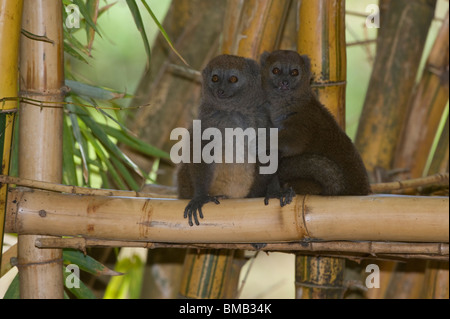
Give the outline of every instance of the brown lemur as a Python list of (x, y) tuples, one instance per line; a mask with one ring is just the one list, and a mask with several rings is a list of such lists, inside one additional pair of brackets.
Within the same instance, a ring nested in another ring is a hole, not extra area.
[(340, 127), (330, 112), (318, 100), (311, 88), (311, 75), (309, 58), (294, 51), (280, 50), (269, 53), (265, 51), (260, 58), (263, 88), (270, 105), (270, 116), (273, 123), (279, 130), (279, 167), (278, 174), (281, 185), (291, 185), (297, 194), (336, 195), (366, 195), (370, 193), (370, 186), (366, 170), (362, 160), (352, 141)]
[[(259, 64), (251, 59), (230, 55), (221, 55), (211, 60), (202, 72), (202, 95), (198, 118), (201, 122), (202, 139), (201, 144), (202, 154), (209, 141), (203, 139), (206, 130), (212, 128), (218, 129), (222, 137), (226, 135), (225, 130), (239, 128), (245, 131), (248, 128), (253, 128), (257, 134), (259, 128), (267, 128), (266, 143), (270, 141), (268, 128), (273, 127), (270, 120), (261, 84), (261, 77)], [(252, 163), (247, 155), (244, 161), (237, 162), (235, 150), (232, 163), (225, 161), (226, 143), (221, 145), (222, 161), (205, 162), (202, 156), (201, 161), (193, 162), (193, 127), (190, 127), (190, 162), (180, 164), (177, 175), (178, 189), (178, 197), (184, 199), (191, 199), (184, 211), (184, 218), (188, 218), (188, 222), (192, 227), (194, 219), (195, 224), (199, 225), (198, 217), (203, 218), (202, 206), (210, 201), (219, 204), (219, 197), (231, 198), (264, 197), (266, 202), (271, 198), (279, 198), (281, 206), (290, 203), (294, 195), (292, 189), (285, 191), (271, 190), (269, 186), (276, 170), (271, 174), (261, 174), (259, 169), (263, 165), (256, 157), (256, 163)], [(244, 140), (244, 153), (246, 154), (250, 142), (258, 143), (248, 135)], [(217, 149), (208, 148), (207, 154), (216, 156)]]

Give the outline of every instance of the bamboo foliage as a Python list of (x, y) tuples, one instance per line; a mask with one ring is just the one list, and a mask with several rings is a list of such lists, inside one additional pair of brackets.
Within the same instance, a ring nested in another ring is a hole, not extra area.
[[(17, 83), (18, 77), (18, 59), (21, 21), (23, 4), (23, 0), (0, 0), (0, 70), (2, 70), (0, 74), (0, 98), (7, 97), (13, 97), (18, 95), (18, 87)], [(2, 104), (0, 112), (0, 147), (1, 175), (8, 175), (9, 169), (14, 120), (17, 109), (17, 102), (13, 101), (8, 101)], [(5, 219), (8, 184), (0, 184), (0, 247), (3, 247), (4, 223)], [(1, 254), (0, 256), (0, 265), (1, 263)]]
[[(62, 15), (62, 5), (61, 1), (45, 0), (25, 0), (24, 4), (22, 28), (30, 33), (38, 35), (46, 35), (52, 43), (37, 40), (22, 36), (21, 43), (20, 70), (20, 85), (21, 95), (28, 98), (52, 102), (62, 102), (64, 95), (61, 89), (64, 85), (63, 58)], [(22, 102), (20, 106), (19, 149), (19, 177), (60, 183), (62, 176), (62, 125), (63, 111), (62, 107), (52, 108), (41, 108)], [(19, 235), (18, 242), (18, 262), (21, 298), (63, 298), (62, 250), (38, 250), (34, 244), (38, 236)]]

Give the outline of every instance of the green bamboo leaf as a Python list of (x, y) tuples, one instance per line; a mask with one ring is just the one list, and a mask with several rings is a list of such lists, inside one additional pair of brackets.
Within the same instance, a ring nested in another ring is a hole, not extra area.
[(95, 101), (96, 100), (90, 99), (90, 100), (93, 106), (94, 105), (96, 110), (100, 113), (106, 118), (109, 119), (118, 125), (123, 129), (127, 131), (129, 130), (121, 123), (108, 113), (105, 111), (100, 107), (98, 105)]
[[(108, 177), (108, 176), (104, 170), (99, 170), (99, 172), (98, 173), (102, 181), (101, 187), (107, 189), (112, 189), (115, 188), (111, 185), (110, 180)], [(98, 160), (97, 161), (98, 163)]]
[(98, 143), (96, 138), (86, 129), (83, 129), (82, 132), (83, 134), (92, 146), (94, 149), (99, 159), (106, 167), (111, 176), (117, 185), (120, 189), (127, 189), (127, 187), (120, 176), (117, 173), (114, 167), (111, 163), (108, 157), (102, 148)]
[(70, 55), (78, 60), (87, 64), (89, 64), (87, 60), (76, 50), (71, 47), (71, 45), (66, 42), (64, 42), (64, 51)]
[(20, 289), (19, 278), (19, 274), (17, 273), (7, 290), (4, 296), (4, 299), (20, 299)]
[(123, 275), (122, 273), (112, 270), (93, 258), (87, 255), (85, 255), (80, 251), (72, 249), (63, 249), (63, 258), (64, 264), (75, 264), (82, 270), (94, 275), (107, 275), (112, 276)]
[[(88, 14), (93, 20), (93, 22), (97, 21), (98, 16), (98, 12), (97, 7), (98, 9), (99, 0), (86, 0), (86, 6), (88, 13)], [(91, 52), (92, 47), (95, 36), (95, 30), (88, 25), (85, 26), (86, 33), (88, 45), (87, 46), (89, 52)]]
[(134, 96), (121, 92), (116, 91), (108, 88), (90, 85), (76, 81), (65, 79), (65, 85), (69, 87), (72, 93), (85, 97), (94, 99), (103, 100), (108, 100), (124, 98), (130, 98)]
[[(74, 295), (79, 299), (97, 299), (91, 290), (80, 280), (77, 282), (79, 283), (79, 287), (68, 287), (66, 284), (66, 288)], [(64, 281), (66, 282), (72, 278), (68, 278), (73, 273), (71, 272), (67, 272), (65, 268), (63, 271)]]
[(67, 109), (69, 110), (69, 117), (71, 121), (73, 133), (76, 141), (78, 143), (81, 155), (83, 177), (86, 184), (89, 184), (89, 177), (88, 154), (88, 148), (86, 143), (81, 134), (81, 133), (75, 109), (75, 105), (67, 105)]
[(110, 4), (108, 4), (100, 8), (98, 13), (98, 17), (99, 17), (105, 12), (110, 9), (110, 8), (116, 4), (117, 4), (118, 1), (114, 2)]
[(139, 191), (140, 189), (139, 185), (138, 185), (133, 177), (122, 163), (122, 162), (115, 157), (111, 155), (110, 159), (112, 163), (116, 168), (117, 170), (131, 189), (135, 191)]
[(142, 280), (143, 276), (144, 264), (140, 257), (136, 255), (132, 255), (132, 256), (120, 259), (116, 264), (115, 269), (124, 273), (124, 276), (116, 277), (111, 278), (110, 282), (109, 282), (104, 295), (104, 299), (122, 299), (126, 298), (135, 299), (139, 298), (142, 286)]
[(150, 63), (151, 57), (151, 51), (147, 36), (145, 30), (141, 15), (138, 7), (135, 1), (136, 0), (126, 0), (126, 1), (131, 12), (137, 28), (141, 34), (143, 41), (146, 53), (147, 53), (147, 58), (146, 65), (148, 69)]
[(152, 18), (155, 23), (158, 27), (160, 31), (170, 47), (173, 51), (182, 61), (185, 65), (189, 66), (189, 65), (181, 55), (174, 47), (168, 35), (165, 30), (156, 17), (151, 9), (148, 5), (145, 0), (141, 0), (143, 4)]
[(110, 140), (108, 136), (103, 130), (97, 122), (96, 122), (90, 117), (88, 112), (80, 108), (79, 109), (79, 118), (84, 121), (87, 127), (89, 127), (92, 132), (97, 138), (105, 147), (109, 151), (123, 161), (130, 167), (141, 177), (143, 176), (138, 166), (125, 154)]
[(144, 142), (130, 134), (116, 128), (102, 124), (99, 125), (104, 129), (105, 133), (115, 138), (122, 143), (142, 153), (153, 157), (169, 159), (170, 155), (166, 152), (158, 148)]
[(101, 36), (101, 34), (98, 29), (96, 25), (93, 21), (91, 16), (90, 16), (88, 8), (86, 6), (83, 1), (79, 0), (73, 0), (74, 4), (76, 4), (79, 8), (81, 14), (88, 25), (93, 29)]
[[(71, 31), (74, 30), (74, 29), (70, 29), (71, 30), (64, 29), (64, 37), (65, 43), (66, 43), (71, 46), (74, 50), (77, 50), (88, 56), (90, 56), (90, 54), (83, 43), (82, 43), (72, 34), (76, 32), (77, 31)], [(75, 29), (76, 30), (78, 30), (79, 29)]]
[(73, 137), (73, 134), (69, 126), (67, 121), (64, 117), (63, 124), (63, 170), (67, 185), (78, 185), (78, 181), (76, 171), (76, 166), (74, 160), (75, 152), (74, 147), (75, 149), (75, 141)]

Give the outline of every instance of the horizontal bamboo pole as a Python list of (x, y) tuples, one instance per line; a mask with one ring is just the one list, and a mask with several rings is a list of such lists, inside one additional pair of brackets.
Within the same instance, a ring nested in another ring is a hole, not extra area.
[(150, 249), (165, 248), (183, 248), (206, 249), (228, 249), (274, 251), (316, 253), (323, 255), (328, 255), (331, 253), (353, 253), (364, 254), (369, 258), (373, 258), (379, 255), (392, 255), (401, 258), (433, 259), (444, 260), (449, 260), (449, 244), (443, 243), (410, 243), (400, 242), (348, 241), (332, 241), (322, 242), (306, 241), (288, 242), (267, 244), (260, 247), (245, 243), (229, 244), (216, 243), (214, 244), (183, 244), (159, 243), (136, 241), (125, 241), (103, 240), (93, 238), (74, 237), (70, 238), (39, 238), (36, 242), (36, 247), (41, 248), (70, 248), (79, 250), (86, 252), (87, 247), (137, 247)]
[(80, 236), (100, 239), (181, 243), (267, 243), (303, 240), (307, 239), (330, 240), (351, 240), (421, 242), (449, 242), (449, 197), (437, 197), (395, 196), (390, 195), (326, 197), (318, 196), (297, 196), (293, 203), (282, 208), (276, 200), (271, 200), (268, 206), (264, 206), (262, 198), (250, 199), (235, 199), (221, 200), (220, 206), (210, 203), (204, 206), (203, 210), (205, 217), (201, 222), (200, 226), (190, 227), (182, 215), (188, 200), (117, 197), (65, 194), (17, 188), (10, 191), (7, 208), (6, 231), (22, 234), (35, 234), (61, 236)]
[(404, 180), (405, 181), (397, 181), (384, 183), (380, 183), (372, 184), (371, 187), (372, 192), (377, 193), (386, 192), (396, 190), (429, 186), (436, 185), (444, 185), (449, 186), (449, 173), (443, 174), (437, 174), (420, 178)]
[(170, 198), (176, 198), (176, 188), (161, 185), (151, 184), (145, 185), (140, 192), (126, 190), (104, 189), (92, 188), (46, 182), (4, 175), (0, 175), (0, 184), (13, 184), (30, 188), (34, 188), (49, 191), (88, 195), (111, 196), (136, 197), (147, 197)]
[[(165, 186), (156, 184), (146, 184), (139, 192), (126, 190), (102, 189), (74, 186), (60, 184), (33, 180), (4, 175), (0, 175), (0, 184), (10, 184), (43, 190), (67, 193), (89, 195), (113, 196), (134, 197), (172, 198), (177, 198), (176, 187)], [(412, 188), (416, 188), (428, 186), (449, 186), (449, 173), (439, 174), (413, 179), (409, 179), (383, 183), (375, 183), (371, 184), (372, 192), (379, 194), (396, 190), (402, 190)]]

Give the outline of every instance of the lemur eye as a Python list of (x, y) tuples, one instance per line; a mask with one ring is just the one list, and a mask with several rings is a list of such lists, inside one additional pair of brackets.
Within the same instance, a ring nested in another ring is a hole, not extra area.
[(294, 69), (290, 71), (290, 75), (293, 76), (298, 76), (299, 75), (299, 71), (296, 69)]
[(272, 73), (276, 75), (281, 73), (281, 70), (278, 68), (274, 68), (272, 71)]
[(213, 81), (211, 82), (218, 82), (219, 80), (219, 79), (218, 75), (213, 75), (211, 80)]
[(229, 82), (234, 83), (238, 82), (238, 78), (236, 76), (232, 76), (229, 78)]

